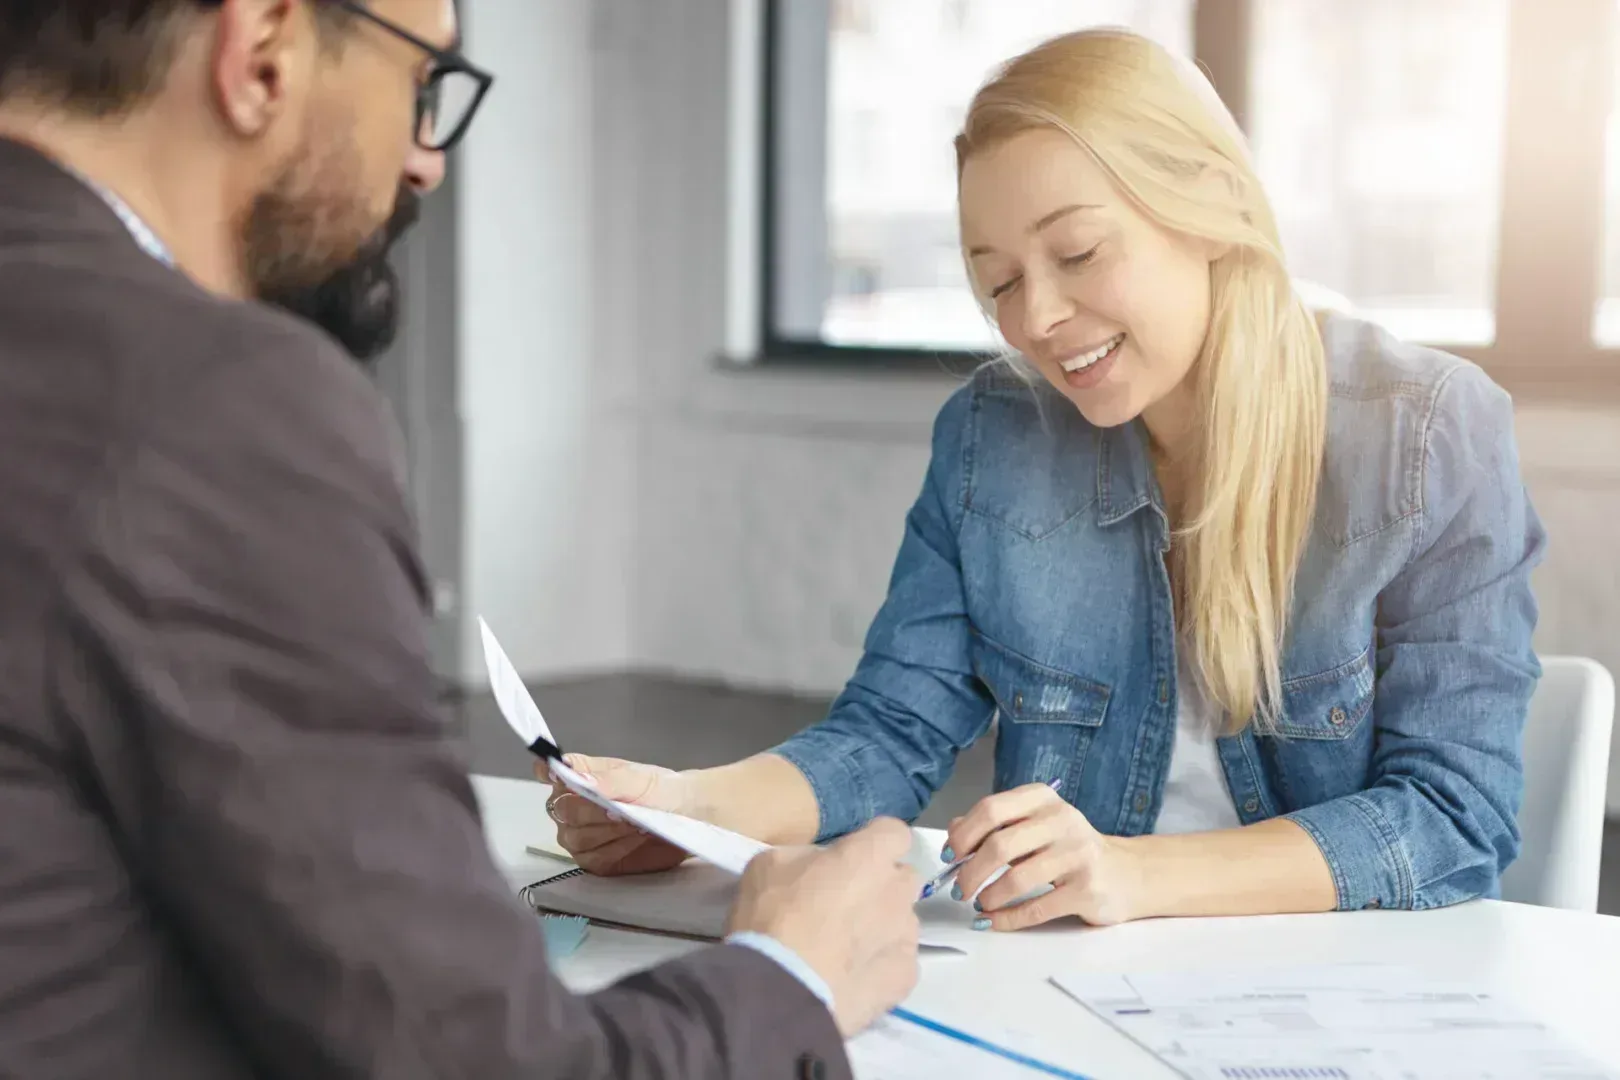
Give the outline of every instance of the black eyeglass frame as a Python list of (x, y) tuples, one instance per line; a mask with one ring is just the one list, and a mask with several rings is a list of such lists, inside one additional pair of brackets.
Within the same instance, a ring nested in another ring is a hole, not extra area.
[[(483, 100), (494, 82), (494, 76), (473, 64), (461, 53), (437, 47), (374, 11), (359, 0), (332, 0), (335, 5), (375, 25), (426, 53), (434, 62), (434, 67), (417, 91), (415, 107), (414, 136), (419, 146), (430, 151), (447, 152), (457, 144), (467, 131)], [(432, 109), (437, 83), (450, 74), (463, 74), (474, 79), (478, 87), (461, 120), (451, 133), (436, 144), (426, 141), (424, 122)]]

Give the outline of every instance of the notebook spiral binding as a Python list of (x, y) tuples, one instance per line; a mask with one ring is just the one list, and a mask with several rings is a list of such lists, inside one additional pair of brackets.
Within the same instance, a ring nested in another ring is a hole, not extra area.
[(544, 907), (536, 902), (535, 897), (531, 895), (531, 891), (578, 877), (583, 875), (587, 872), (579, 866), (571, 869), (526, 885), (520, 889), (519, 895), (532, 910), (541, 913), (548, 913)]

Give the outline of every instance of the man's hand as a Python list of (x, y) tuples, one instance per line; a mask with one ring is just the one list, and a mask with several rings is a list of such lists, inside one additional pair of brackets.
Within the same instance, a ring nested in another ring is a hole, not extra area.
[(795, 951), (831, 986), (836, 1020), (846, 1037), (856, 1034), (909, 994), (917, 979), (919, 923), (914, 907), (921, 885), (915, 873), (901, 862), (910, 846), (910, 830), (898, 820), (881, 819), (825, 848), (775, 848), (754, 858), (744, 875), (727, 931), (754, 931), (769, 935)]

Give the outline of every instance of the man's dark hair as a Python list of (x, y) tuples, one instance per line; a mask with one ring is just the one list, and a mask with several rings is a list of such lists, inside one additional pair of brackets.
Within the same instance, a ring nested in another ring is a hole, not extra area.
[[(0, 0), (0, 103), (20, 95), (96, 117), (114, 116), (133, 109), (162, 88), (189, 19), (199, 13), (218, 6), (218, 0)], [(351, 13), (330, 0), (313, 0), (326, 39), (348, 26)]]

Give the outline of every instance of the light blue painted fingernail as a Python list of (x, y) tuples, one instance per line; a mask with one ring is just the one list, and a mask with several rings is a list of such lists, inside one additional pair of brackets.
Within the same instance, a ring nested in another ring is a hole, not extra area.
[(960, 901), (964, 899), (964, 894), (960, 885), (952, 883), (951, 896), (953, 900)]
[(975, 899), (972, 905), (975, 911), (982, 912), (984, 911), (981, 900)]
[(942, 849), (940, 856), (941, 861), (948, 863), (954, 861), (955, 856), (951, 847), (948, 843)]
[(977, 931), (981, 931), (988, 930), (992, 924), (990, 918), (976, 918), (972, 925), (972, 930)]

